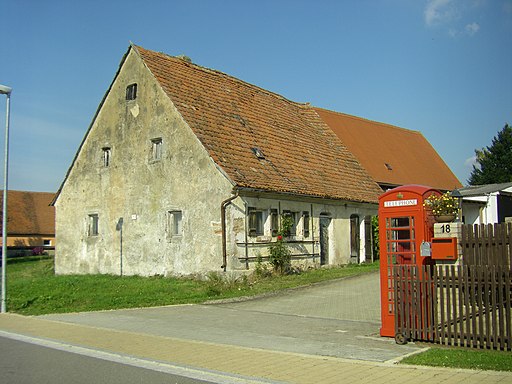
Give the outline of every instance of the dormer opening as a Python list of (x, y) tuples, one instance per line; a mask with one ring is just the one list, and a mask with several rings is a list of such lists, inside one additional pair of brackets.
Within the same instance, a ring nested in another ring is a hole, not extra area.
[(254, 155), (260, 160), (265, 159), (265, 157), (261, 149), (257, 147), (256, 147), (251, 148), (251, 149)]

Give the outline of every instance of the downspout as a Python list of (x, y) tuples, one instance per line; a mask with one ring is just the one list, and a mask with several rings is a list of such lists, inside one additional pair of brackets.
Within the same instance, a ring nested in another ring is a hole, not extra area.
[(222, 242), (222, 249), (223, 263), (221, 268), (226, 272), (227, 265), (227, 250), (226, 241), (227, 243), (226, 236), (226, 222), (225, 224), (226, 216), (226, 207), (234, 200), (239, 197), (239, 193), (240, 192), (236, 191), (235, 195), (225, 200), (221, 204), (221, 220)]

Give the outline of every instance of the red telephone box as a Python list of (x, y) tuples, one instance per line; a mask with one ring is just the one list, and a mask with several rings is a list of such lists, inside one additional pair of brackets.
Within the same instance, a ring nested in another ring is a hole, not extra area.
[(400, 265), (414, 265), (418, 266), (432, 264), (432, 259), (429, 255), (421, 254), (422, 244), (430, 243), (434, 234), (433, 227), (434, 219), (429, 211), (424, 208), (424, 201), (433, 194), (441, 195), (441, 191), (420, 185), (406, 185), (388, 191), (379, 197), (379, 223), (380, 257), (381, 303), (381, 314), (382, 326), (380, 332), (381, 336), (395, 337), (395, 305), (393, 271), (393, 266)]

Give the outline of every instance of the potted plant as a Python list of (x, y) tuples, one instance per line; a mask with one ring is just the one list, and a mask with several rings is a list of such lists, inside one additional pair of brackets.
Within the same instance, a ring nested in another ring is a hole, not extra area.
[(441, 195), (432, 194), (425, 200), (424, 205), (425, 208), (429, 209), (437, 222), (450, 222), (454, 220), (457, 216), (459, 209), (459, 205), (457, 199), (450, 195), (450, 192), (447, 192)]

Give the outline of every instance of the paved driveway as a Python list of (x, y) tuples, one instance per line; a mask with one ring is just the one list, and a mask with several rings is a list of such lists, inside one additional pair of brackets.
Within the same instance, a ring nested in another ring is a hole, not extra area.
[(378, 272), (366, 275), (327, 282), (301, 289), (291, 290), (276, 296), (242, 302), (231, 305), (222, 303), (222, 306), (242, 310), (316, 318), (374, 323), (369, 329), (369, 333), (377, 333), (380, 326), (380, 286)]
[(418, 349), (414, 344), (399, 346), (391, 339), (378, 337), (380, 324), (379, 273), (373, 273), (365, 276), (343, 279), (306, 288), (293, 290), (277, 295), (240, 302), (223, 302), (211, 304), (175, 306), (68, 314), (48, 315), (42, 317), (54, 320), (162, 336), (272, 350), (373, 361), (385, 361), (395, 359)]

